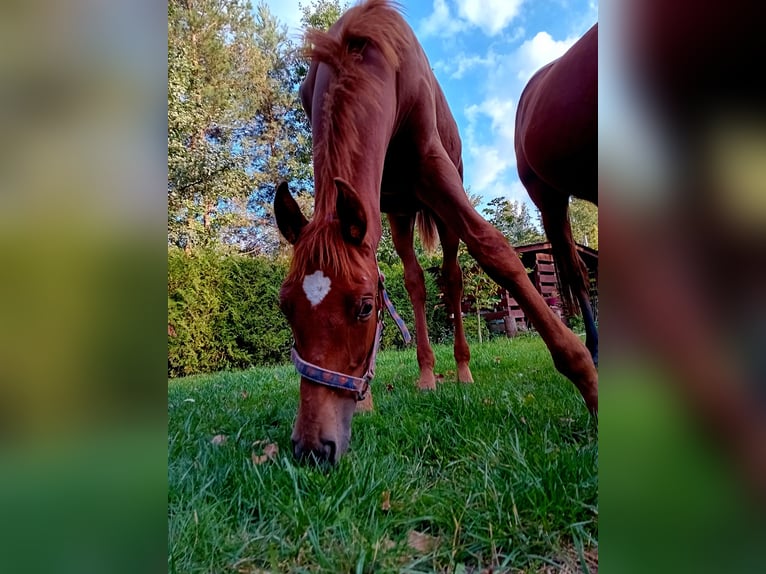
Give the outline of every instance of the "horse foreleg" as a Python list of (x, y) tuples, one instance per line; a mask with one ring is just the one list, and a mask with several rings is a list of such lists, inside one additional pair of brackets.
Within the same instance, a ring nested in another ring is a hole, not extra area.
[(547, 345), (556, 368), (574, 383), (582, 395), (591, 413), (598, 414), (598, 375), (590, 353), (582, 342), (556, 315), (530, 281), (520, 259), (500, 232), (478, 214), (468, 200), (458, 172), (443, 150), (439, 148), (432, 151), (427, 157), (431, 186), (430, 193), (423, 193), (420, 199), (434, 211), (437, 216), (465, 242), (471, 255), (492, 279), (510, 292), (522, 308)]
[(405, 284), (414, 311), (417, 349), (417, 356), (420, 372), (418, 383), (418, 389), (431, 390), (436, 389), (436, 381), (434, 373), (435, 357), (429, 341), (425, 310), (425, 302), (426, 296), (424, 276), (422, 269), (418, 262), (413, 246), (415, 216), (400, 216), (388, 215), (391, 228), (393, 241), (396, 251), (403, 263)]
[(458, 236), (441, 223), (437, 221), (437, 226), (443, 253), (442, 277), (444, 282), (447, 299), (454, 316), (454, 355), (457, 367), (458, 381), (466, 384), (474, 381), (469, 367), (470, 351), (465, 335), (463, 324), (461, 309), (463, 294), (463, 281), (462, 274), (457, 257), (459, 242)]

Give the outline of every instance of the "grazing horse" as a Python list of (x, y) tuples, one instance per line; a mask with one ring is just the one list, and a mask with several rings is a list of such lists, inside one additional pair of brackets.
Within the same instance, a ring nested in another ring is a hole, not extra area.
[(311, 65), (299, 92), (312, 126), (315, 193), (315, 213), (309, 223), (282, 182), (275, 196), (275, 214), (280, 232), (295, 247), (291, 266), (280, 293), (280, 306), (292, 328), (295, 344), (292, 358), (301, 375), (299, 408), (292, 436), (295, 458), (310, 456), (335, 463), (349, 446), (351, 419), (372, 375), (382, 310), (386, 299), (375, 255), (381, 235), (381, 211), (388, 214), (396, 250), (404, 263), (405, 283), (415, 311), (420, 386), (434, 388), (434, 356), (429, 344), (425, 320), (423, 273), (416, 260), (412, 245), (415, 222), (419, 218), (421, 231), (437, 230), (443, 249), (447, 294), (456, 318), (455, 355), (460, 381), (470, 382), (469, 351), (460, 323), (461, 275), (456, 258), (459, 240), (464, 240), (471, 255), (493, 279), (513, 294), (546, 342), (557, 368), (574, 382), (592, 413), (597, 413), (597, 374), (587, 348), (557, 317), (532, 285), (522, 264), (501, 233), (480, 216), (471, 205), (462, 184), (461, 145), (457, 127), (420, 44), (400, 14), (386, 0), (370, 0), (348, 10), (326, 33), (310, 29), (306, 36)]
[(519, 176), (532, 200), (541, 212), (543, 226), (550, 242), (560, 281), (562, 298), (566, 308), (573, 309), (575, 299), (582, 312), (586, 333), (586, 346), (590, 350), (594, 363), (598, 366), (598, 336), (589, 295), (588, 270), (577, 253), (568, 215), (569, 202), (572, 195), (598, 205), (597, 119), (597, 75), (598, 25), (597, 23), (562, 56), (537, 71), (529, 81), (522, 93), (517, 110), (515, 130), (515, 149)]

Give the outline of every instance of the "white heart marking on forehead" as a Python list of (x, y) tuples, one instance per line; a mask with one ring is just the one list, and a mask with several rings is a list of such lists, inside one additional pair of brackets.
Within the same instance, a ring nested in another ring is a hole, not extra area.
[(312, 306), (318, 305), (326, 296), (330, 292), (331, 284), (330, 279), (325, 276), (321, 270), (318, 270), (310, 275), (305, 276), (303, 283), (303, 289)]

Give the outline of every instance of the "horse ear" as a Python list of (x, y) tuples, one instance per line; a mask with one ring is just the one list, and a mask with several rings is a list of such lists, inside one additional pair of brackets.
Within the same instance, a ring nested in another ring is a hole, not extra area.
[(360, 245), (364, 239), (367, 228), (367, 216), (358, 194), (354, 188), (347, 182), (340, 178), (335, 178), (334, 181), (337, 191), (336, 209), (341, 226), (341, 231), (345, 240), (356, 245)]
[(288, 185), (286, 181), (282, 181), (277, 188), (274, 201), (274, 212), (278, 227), (285, 239), (291, 244), (295, 244), (303, 228), (308, 222), (302, 213), (299, 206), (290, 193)]

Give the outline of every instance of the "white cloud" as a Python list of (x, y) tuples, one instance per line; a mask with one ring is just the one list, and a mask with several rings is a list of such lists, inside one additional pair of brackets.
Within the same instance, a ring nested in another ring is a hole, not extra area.
[(419, 34), (424, 37), (433, 36), (451, 36), (470, 27), (479, 27), (487, 36), (494, 36), (503, 31), (519, 13), (523, 0), (461, 0), (448, 4), (446, 0), (433, 0), (433, 12), (420, 23)]
[[(514, 139), (515, 104), (512, 100), (493, 97), (468, 107), (464, 111), (469, 124), (466, 133), (466, 158), (471, 167), (465, 171), (470, 177), (466, 180), (473, 192), (495, 197), (497, 188), (502, 178), (508, 175), (507, 171), (515, 166)], [(490, 124), (481, 130), (481, 142), (477, 136), (481, 123), (486, 123)]]
[(442, 71), (451, 79), (462, 79), (465, 73), (476, 68), (490, 68), (495, 65), (496, 57), (495, 53), (491, 49), (484, 58), (479, 54), (468, 55), (461, 53), (449, 60), (440, 60), (434, 63), (434, 70)]
[[(466, 171), (467, 181), (475, 192), (491, 197), (506, 196), (511, 190), (518, 197), (524, 187), (509, 188), (508, 181), (516, 178), (514, 145), (516, 101), (528, 79), (536, 70), (564, 53), (578, 38), (555, 41), (548, 32), (540, 32), (532, 38), (524, 42), (514, 51), (508, 54), (492, 54), (492, 61), (484, 88), (484, 99), (479, 103), (466, 107), (464, 113), (468, 123), (465, 136), (467, 166)], [(455, 71), (460, 71), (459, 59)], [(478, 62), (482, 58), (474, 58)]]
[(466, 182), (471, 186), (471, 191), (477, 193), (486, 194), (492, 185), (496, 183), (501, 174), (510, 166), (508, 159), (501, 154), (501, 150), (492, 146), (477, 145), (469, 148), (468, 152), (472, 162), (471, 171), (472, 176), (470, 182)]
[(564, 54), (569, 47), (570, 47), (577, 41), (578, 37), (572, 37), (559, 41), (554, 40), (548, 32), (540, 31), (530, 40), (525, 41), (519, 48), (516, 53), (516, 58), (517, 78), (525, 82), (541, 67)]
[(433, 12), (425, 19), (420, 21), (419, 34), (424, 37), (433, 36), (451, 36), (465, 28), (465, 23), (461, 21), (456, 17), (451, 14), (450, 9), (445, 0), (434, 0), (433, 5)]
[(482, 29), (488, 36), (494, 36), (505, 28), (519, 13), (523, 0), (457, 0), (458, 14), (471, 24)]
[(515, 114), (515, 106), (513, 101), (509, 99), (499, 99), (496, 96), (484, 101), (479, 105), (469, 107), (470, 112), (466, 112), (472, 114), (479, 112), (485, 115), (491, 119), (491, 124), (492, 132), (504, 138), (512, 144), (513, 140), (514, 127), (513, 126)]

